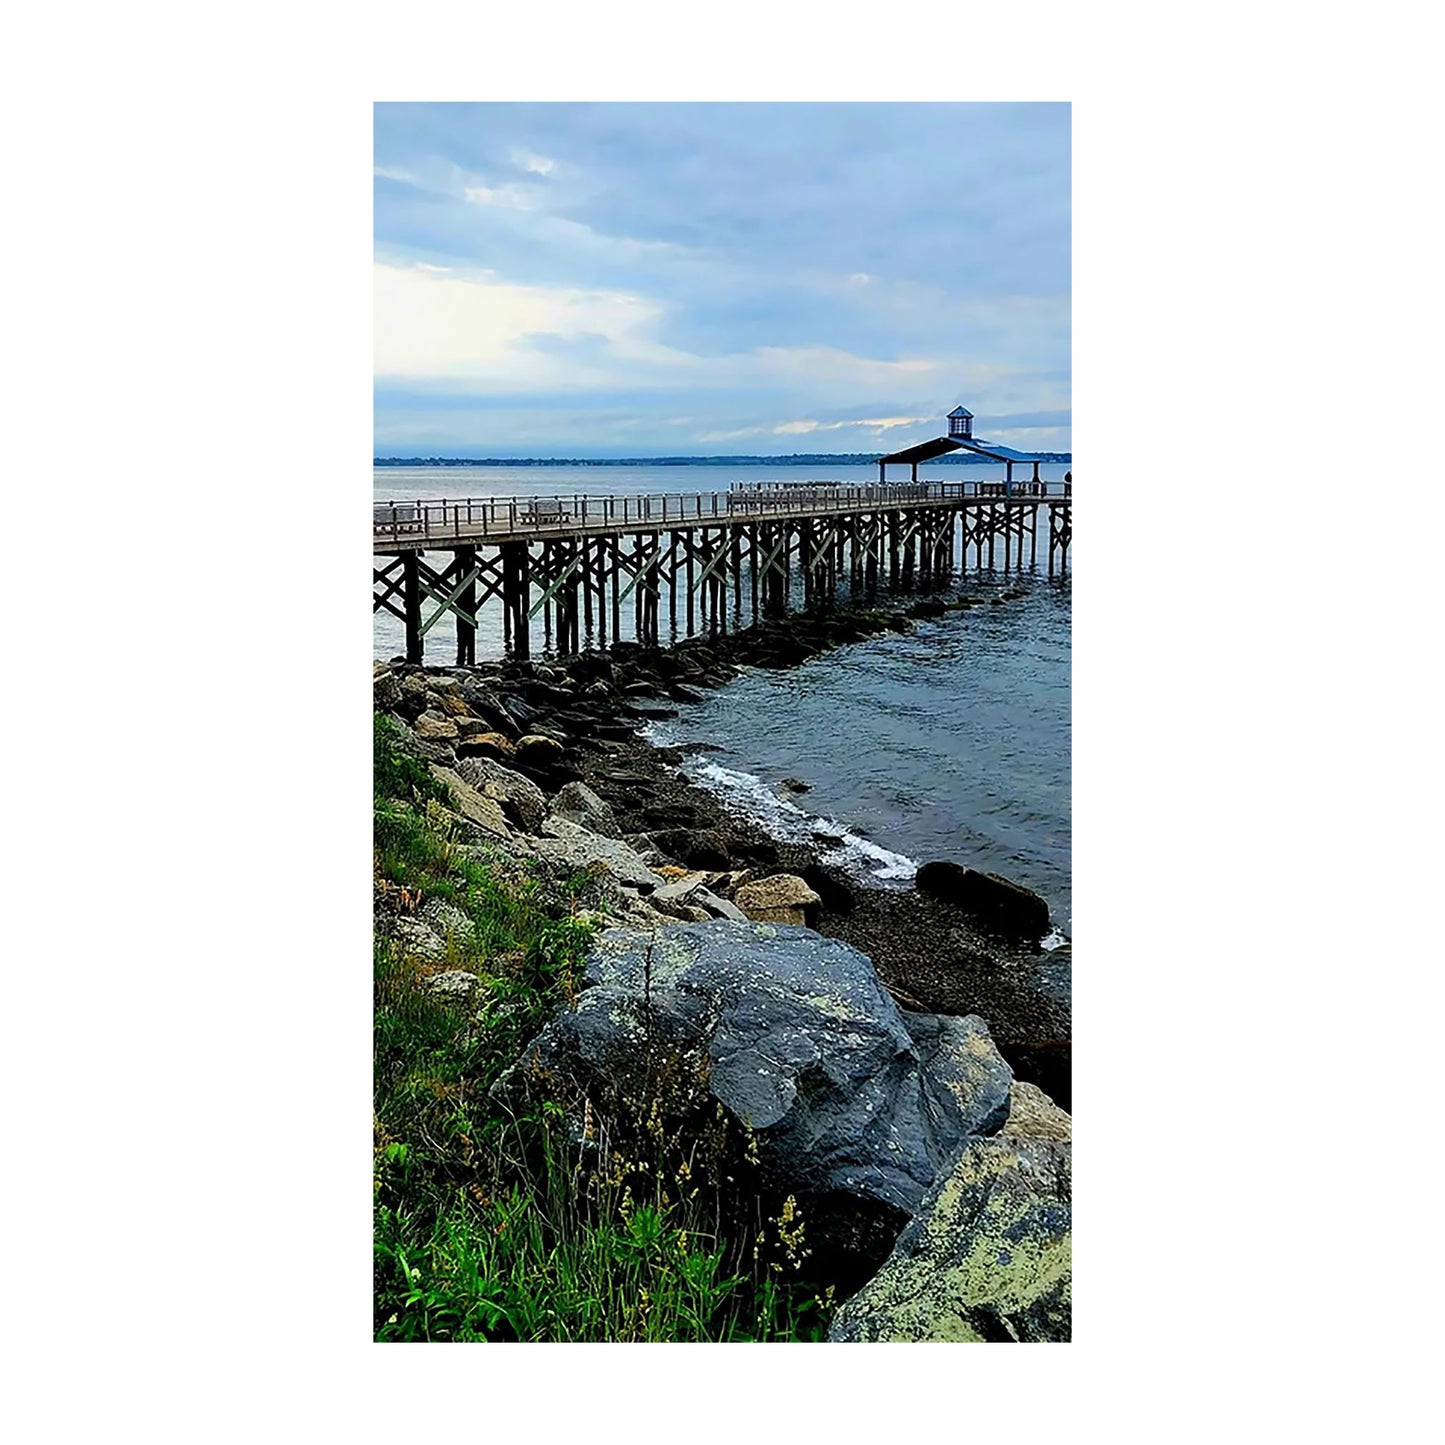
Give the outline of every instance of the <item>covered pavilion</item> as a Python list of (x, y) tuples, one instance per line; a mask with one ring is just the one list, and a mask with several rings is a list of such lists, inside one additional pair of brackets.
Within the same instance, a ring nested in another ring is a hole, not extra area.
[(911, 481), (916, 482), (918, 465), (959, 449), (964, 449), (1006, 464), (1005, 496), (1012, 492), (1014, 463), (1032, 464), (1031, 483), (1039, 483), (1039, 465), (1050, 458), (1040, 454), (1022, 452), (1009, 447), (977, 439), (972, 436), (972, 414), (960, 406), (949, 414), (949, 434), (923, 442), (878, 459), (881, 485), (886, 483), (886, 465), (902, 463), (911, 465)]

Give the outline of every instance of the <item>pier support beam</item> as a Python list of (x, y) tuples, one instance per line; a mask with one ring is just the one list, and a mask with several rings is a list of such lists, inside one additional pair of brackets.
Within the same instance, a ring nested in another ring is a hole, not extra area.
[(476, 624), (477, 602), (475, 577), (477, 550), (474, 546), (461, 546), (456, 551), (456, 572), (467, 580), (457, 599), (456, 628), (457, 647), (456, 658), (457, 666), (470, 666), (476, 663)]
[(424, 657), (421, 610), (420, 560), (418, 552), (410, 551), (403, 555), (403, 603), (405, 615), (406, 645), (407, 662), (421, 665)]

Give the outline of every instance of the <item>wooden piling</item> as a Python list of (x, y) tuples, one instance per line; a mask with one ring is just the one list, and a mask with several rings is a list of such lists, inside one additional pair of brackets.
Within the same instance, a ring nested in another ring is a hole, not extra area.
[(420, 555), (415, 551), (407, 551), (403, 557), (404, 590), (403, 601), (405, 614), (406, 654), (409, 663), (422, 664), (424, 655), (424, 644), (421, 626)]
[[(475, 665), (476, 614), (477, 608), (475, 578), (466, 582), (457, 598), (456, 625), (456, 638), (457, 642), (456, 661), (458, 666)], [(476, 547), (464, 546), (456, 550), (456, 570), (462, 580), (469, 578), (476, 567)]]

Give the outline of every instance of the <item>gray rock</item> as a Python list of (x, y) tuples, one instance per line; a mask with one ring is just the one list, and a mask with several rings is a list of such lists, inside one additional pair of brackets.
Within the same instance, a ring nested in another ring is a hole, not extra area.
[(720, 897), (705, 887), (696, 890), (692, 896), (691, 901), (714, 917), (740, 922), (748, 922), (747, 915), (733, 903)]
[(474, 973), (461, 970), (450, 970), (433, 976), (426, 980), (425, 987), (428, 992), (464, 1000), (469, 997), (479, 985), (479, 977)]
[(452, 805), (455, 810), (483, 831), (499, 838), (509, 838), (511, 833), (499, 804), (495, 799), (485, 796), (451, 768), (432, 764), (431, 773), (447, 787)]
[(541, 788), (518, 772), (490, 758), (476, 756), (464, 758), (455, 769), (462, 779), (485, 796), (513, 809), (523, 828), (534, 833), (541, 828), (547, 811), (546, 797)]
[(1011, 1072), (993, 1048), (982, 1020), (903, 1016), (881, 985), (869, 959), (849, 945), (798, 927), (713, 920), (664, 928), (652, 937), (630, 930), (612, 929), (599, 938), (587, 965), (590, 982), (575, 1010), (557, 1017), (525, 1052), (519, 1072), (562, 1075), (626, 1092), (639, 1086), (646, 1061), (635, 1047), (649, 966), (651, 1034), (682, 1050), (705, 1050), (710, 1061), (710, 1088), (720, 1103), (755, 1131), (764, 1178), (777, 1187), (825, 1204), (811, 1216), (825, 1225), (826, 1210), (869, 1237), (863, 1247), (875, 1264), (882, 1260), (900, 1228), (969, 1136), (998, 1130), (1008, 1115)]
[(655, 873), (627, 843), (601, 836), (565, 819), (549, 816), (544, 822), (541, 836), (535, 843), (536, 855), (563, 871), (578, 872), (601, 864), (622, 884), (651, 891), (663, 885), (665, 880)]
[(835, 1342), (1058, 1342), (1071, 1338), (1071, 1144), (1064, 1140), (1003, 1136), (970, 1141), (950, 1171), (929, 1191), (914, 1219), (905, 1227), (884, 1267), (836, 1315), (828, 1338)]
[(434, 899), (427, 903), (421, 913), (426, 922), (444, 938), (466, 943), (475, 937), (475, 926), (470, 917), (457, 907), (442, 900)]
[(653, 903), (664, 902), (675, 902), (682, 903), (691, 901), (694, 894), (705, 887), (705, 876), (701, 872), (688, 874), (668, 882), (656, 890), (652, 896)]
[(558, 791), (551, 804), (553, 814), (603, 836), (621, 838), (622, 832), (611, 806), (583, 782), (570, 782)]
[(383, 669), (374, 672), (374, 708), (384, 712), (389, 712), (396, 708), (401, 699), (401, 687), (396, 675), (388, 670)]
[[(694, 873), (666, 884), (651, 895), (649, 901), (653, 907), (667, 911), (674, 907), (704, 910), (704, 916), (718, 917), (740, 922), (748, 921), (747, 916), (734, 904), (716, 895), (706, 885), (708, 874)], [(690, 912), (678, 916), (691, 917)]]
[(397, 919), (395, 927), (396, 936), (407, 953), (434, 960), (443, 958), (446, 953), (446, 942), (435, 930), (419, 920), (410, 918)]

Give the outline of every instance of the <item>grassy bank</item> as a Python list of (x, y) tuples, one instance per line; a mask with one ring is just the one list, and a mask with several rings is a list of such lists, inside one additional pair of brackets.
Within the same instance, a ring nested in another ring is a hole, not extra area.
[[(771, 1199), (756, 1181), (756, 1152), (748, 1132), (714, 1105), (699, 1070), (658, 1054), (637, 1097), (585, 1096), (567, 1079), (507, 1096), (526, 1102), (501, 1104), (491, 1092), (548, 1018), (577, 995), (588, 944), (601, 919), (585, 908), (589, 879), (548, 884), (520, 861), (471, 840), (400, 727), (379, 713), (375, 722), (374, 793), (375, 893), (375, 1338), (384, 1341), (821, 1340), (833, 1305), (829, 1289), (808, 1279), (806, 1229), (792, 1201)], [(407, 923), (423, 914), (445, 921), (445, 955), (418, 956)], [(454, 969), (477, 975), (477, 988), (466, 998), (435, 992), (427, 980)]]

